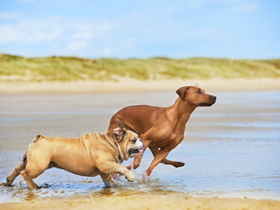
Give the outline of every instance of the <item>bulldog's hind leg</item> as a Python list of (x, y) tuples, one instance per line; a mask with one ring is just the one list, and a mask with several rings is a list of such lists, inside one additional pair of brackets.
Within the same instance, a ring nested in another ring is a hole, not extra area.
[(36, 156), (40, 158), (41, 159), (32, 158), (27, 160), (27, 164), (25, 170), (21, 171), (21, 175), (26, 182), (28, 186), (28, 188), (33, 189), (39, 189), (40, 187), (32, 180), (42, 174), (46, 169), (50, 168), (50, 163), (49, 158), (41, 156)]
[(107, 174), (103, 173), (104, 174), (100, 174), (101, 179), (102, 177), (103, 183), (106, 184), (104, 185), (109, 187), (115, 185), (115, 183), (116, 182), (112, 181), (112, 177), (111, 174)]
[(21, 164), (15, 168), (11, 175), (9, 175), (6, 179), (6, 183), (3, 183), (3, 185), (7, 186), (11, 186), (16, 177), (26, 168), (27, 159), (26, 158), (26, 154), (24, 154), (22, 160)]

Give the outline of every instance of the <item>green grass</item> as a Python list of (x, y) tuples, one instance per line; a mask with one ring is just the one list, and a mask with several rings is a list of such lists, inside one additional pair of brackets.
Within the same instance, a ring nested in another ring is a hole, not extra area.
[(56, 57), (28, 58), (4, 54), (0, 54), (0, 81), (64, 81), (87, 80), (97, 80), (101, 81), (110, 80), (115, 80), (120, 77), (128, 77), (140, 80), (156, 79), (172, 79), (176, 78), (189, 79), (206, 79), (215, 77), (231, 79), (236, 78), (280, 78), (280, 59), (268, 60), (237, 60), (225, 59), (203, 58), (173, 59), (162, 57), (158, 57), (143, 59), (116, 59), (112, 58), (86, 59), (74, 57)]

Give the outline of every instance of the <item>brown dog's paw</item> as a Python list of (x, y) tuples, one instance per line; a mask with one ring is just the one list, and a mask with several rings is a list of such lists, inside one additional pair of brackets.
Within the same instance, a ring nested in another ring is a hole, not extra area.
[(117, 174), (111, 174), (112, 179), (118, 181), (120, 180), (120, 176)]
[(0, 182), (0, 186), (4, 186), (8, 187), (13, 186), (9, 183), (5, 182), (1, 183)]
[(37, 190), (42, 188), (40, 187), (36, 184), (32, 185), (28, 185), (28, 188), (31, 189), (36, 189)]
[(179, 168), (177, 167), (182, 167), (186, 164), (182, 162), (176, 162), (178, 163), (174, 164), (174, 167)]
[(149, 181), (149, 179), (147, 173), (146, 172), (142, 174), (142, 183), (148, 183)]

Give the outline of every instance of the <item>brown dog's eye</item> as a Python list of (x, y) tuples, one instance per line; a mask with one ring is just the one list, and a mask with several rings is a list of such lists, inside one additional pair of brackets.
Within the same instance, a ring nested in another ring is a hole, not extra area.
[(201, 94), (202, 93), (200, 89), (196, 91), (196, 93)]
[(131, 141), (134, 143), (136, 143), (137, 139)]

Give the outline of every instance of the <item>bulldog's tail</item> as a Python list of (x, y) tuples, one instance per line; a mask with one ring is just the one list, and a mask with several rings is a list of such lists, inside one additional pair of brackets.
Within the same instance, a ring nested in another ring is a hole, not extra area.
[(32, 143), (29, 144), (27, 148), (25, 153), (24, 154), (22, 158), (22, 163), (20, 164), (25, 164), (26, 166), (27, 160), (27, 155), (29, 151), (32, 146), (33, 145), (40, 140), (44, 138), (45, 137), (39, 134), (37, 135), (36, 135), (32, 142)]
[(45, 136), (43, 136), (39, 134), (33, 139), (32, 143), (35, 143), (44, 137)]

